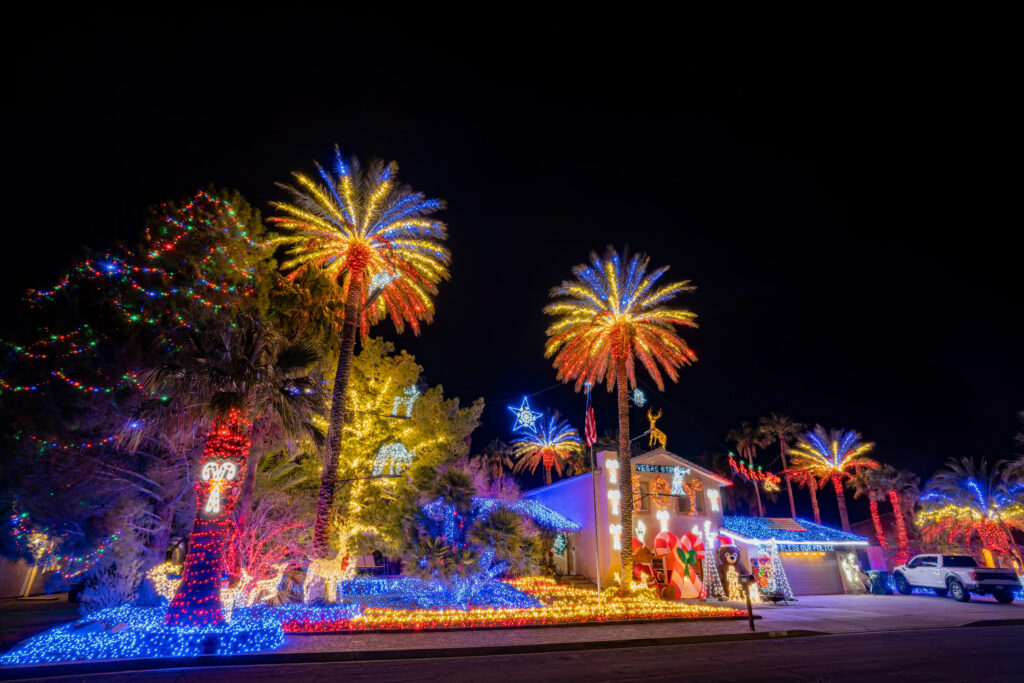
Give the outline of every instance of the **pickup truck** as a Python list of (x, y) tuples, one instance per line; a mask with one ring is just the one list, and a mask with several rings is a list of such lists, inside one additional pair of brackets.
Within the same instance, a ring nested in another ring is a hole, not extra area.
[(910, 595), (915, 587), (931, 588), (939, 596), (949, 595), (959, 602), (968, 602), (971, 594), (991, 594), (999, 603), (1008, 604), (1014, 600), (1014, 591), (1021, 589), (1021, 584), (1014, 571), (1007, 569), (980, 567), (972, 556), (927, 554), (915, 556), (904, 565), (896, 567), (893, 572), (896, 588), (902, 595)]

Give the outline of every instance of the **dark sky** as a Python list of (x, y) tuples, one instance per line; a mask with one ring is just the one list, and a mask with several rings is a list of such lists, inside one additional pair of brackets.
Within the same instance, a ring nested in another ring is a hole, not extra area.
[[(469, 32), (404, 15), (380, 21), (306, 15), (301, 18), (227, 16), (132, 22), (110, 16), (28, 23), (3, 47), (10, 77), (3, 112), (8, 173), (4, 211), (8, 254), (0, 303), (12, 330), (22, 291), (51, 284), (86, 244), (96, 248), (139, 233), (146, 205), (213, 183), (238, 189), (259, 208), (281, 195), (272, 184), (325, 158), (336, 141), (346, 153), (398, 160), (404, 181), (447, 202), (453, 279), (441, 287), (435, 323), (419, 338), (399, 338), (449, 394), (489, 402), (475, 445), (509, 433), (508, 402), (554, 385), (554, 372), (543, 354), (546, 293), (593, 249), (628, 244), (699, 288), (680, 302), (699, 314), (700, 330), (685, 332), (701, 360), (653, 403), (664, 408), (669, 449), (690, 457), (717, 446), (727, 429), (773, 411), (828, 426), (854, 428), (878, 444), (877, 456), (926, 476), (952, 456), (1007, 457), (1022, 408), (1020, 220), (1008, 194), (1019, 192), (1017, 76), (998, 36), (975, 35), (969, 45), (953, 23), (940, 32), (916, 23), (806, 39), (700, 39), (703, 29), (651, 17), (586, 28), (574, 23), (497, 21)], [(566, 386), (536, 396), (534, 406), (560, 409), (582, 427), (583, 401)], [(595, 397), (599, 431), (614, 426), (614, 400), (602, 390)], [(647, 426), (638, 412), (633, 433)]]

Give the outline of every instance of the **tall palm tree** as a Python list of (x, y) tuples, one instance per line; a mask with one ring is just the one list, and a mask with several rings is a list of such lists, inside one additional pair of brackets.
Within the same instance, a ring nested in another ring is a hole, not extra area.
[(869, 502), (870, 514), (879, 544), (884, 551), (888, 550), (889, 545), (884, 533), (878, 510), (878, 503), (884, 500), (885, 496), (884, 490), (879, 486), (879, 477), (882, 469), (873, 470), (866, 468), (856, 473), (850, 480), (855, 499), (865, 496)]
[(1021, 558), (1014, 546), (1012, 532), (1015, 528), (1024, 532), (1024, 483), (1007, 482), (1005, 478), (1006, 470), (1004, 461), (998, 461), (990, 466), (983, 458), (977, 461), (967, 458), (947, 460), (946, 469), (933, 476), (919, 500), (922, 508), (915, 520), (927, 541), (942, 538), (950, 543), (962, 542), (970, 553), (972, 538), (977, 535), (986, 550), (997, 555), (1012, 555), (1020, 564)]
[[(788, 469), (787, 455), (790, 443), (806, 428), (804, 424), (797, 422), (786, 416), (772, 412), (768, 417), (761, 417), (759, 427), (763, 433), (779, 443), (781, 460), (784, 472)], [(796, 512), (791, 479), (791, 475), (786, 473), (785, 477), (792, 518), (796, 516)]]
[(843, 530), (850, 531), (850, 526), (844, 491), (844, 481), (849, 479), (862, 469), (877, 469), (879, 464), (865, 455), (874, 448), (874, 443), (862, 442), (860, 434), (854, 431), (832, 430), (828, 432), (818, 424), (813, 431), (809, 431), (801, 436), (797, 444), (791, 451), (792, 469), (797, 472), (803, 472), (819, 480), (822, 485), (830, 479), (836, 492), (842, 526)]
[(536, 430), (526, 434), (513, 442), (514, 454), (517, 460), (513, 471), (519, 472), (529, 468), (531, 473), (535, 472), (538, 466), (543, 466), (545, 477), (545, 485), (550, 485), (552, 481), (551, 472), (553, 468), (561, 476), (566, 460), (582, 452), (581, 441), (576, 430), (564, 420), (559, 420), (559, 415), (556, 411), (547, 422), (540, 420)]
[(283, 215), (268, 219), (283, 233), (271, 243), (285, 246), (287, 258), (281, 265), (294, 278), (311, 269), (319, 271), (338, 286), (344, 305), (341, 341), (332, 395), (326, 451), (313, 538), (313, 558), (325, 558), (328, 552), (328, 530), (336, 485), (343, 426), (347, 418), (345, 403), (355, 345), (357, 327), (365, 337), (373, 323), (390, 318), (399, 333), (407, 323), (417, 335), (422, 321), (431, 322), (438, 282), (448, 277), (449, 252), (441, 244), (447, 235), (445, 224), (428, 217), (444, 206), (440, 200), (429, 199), (397, 182), (398, 164), (375, 161), (364, 171), (356, 159), (347, 162), (335, 146), (334, 175), (316, 164), (321, 183), (295, 172), (297, 187), (280, 184), (292, 197), (292, 203), (272, 203)]
[(497, 437), (494, 441), (487, 445), (479, 457), (483, 460), (484, 468), (491, 482), (497, 481), (504, 473), (506, 469), (511, 470), (514, 465), (514, 461), (512, 457), (514, 451), (511, 446)]
[[(218, 588), (228, 543), (236, 528), (244, 528), (250, 511), (256, 471), (267, 440), (258, 438), (262, 430), (274, 429), (290, 439), (315, 440), (320, 437), (313, 419), (322, 412), (322, 399), (312, 373), (320, 358), (306, 343), (289, 339), (250, 315), (241, 315), (233, 319), (212, 319), (182, 330), (179, 338), (175, 339), (176, 352), (170, 361), (142, 372), (139, 379), (144, 390), (159, 397), (143, 405), (141, 426), (126, 432), (124, 437), (131, 447), (153, 432), (178, 435), (181, 440), (189, 439), (197, 424), (211, 422), (196, 484), (197, 508), (181, 587), (167, 612), (167, 624), (199, 626), (223, 622)], [(254, 436), (258, 449), (254, 462), (250, 463)], [(237, 523), (231, 520), (240, 496)]]
[(676, 331), (676, 325), (696, 327), (695, 313), (666, 305), (679, 294), (695, 291), (688, 281), (657, 285), (668, 267), (648, 272), (649, 259), (643, 254), (621, 256), (610, 246), (603, 258), (592, 252), (589, 264), (580, 264), (573, 268), (574, 279), (565, 281), (551, 291), (552, 302), (543, 310), (556, 319), (547, 330), (546, 357), (554, 357), (553, 364), (561, 381), (573, 381), (578, 392), (586, 385), (606, 382), (609, 392), (617, 388), (618, 426), (618, 456), (620, 465), (621, 527), (620, 577), (624, 586), (632, 574), (632, 506), (625, 502), (633, 500), (631, 477), (628, 407), (629, 389), (636, 386), (636, 360), (640, 362), (661, 390), (664, 386), (662, 371), (674, 382), (681, 368), (696, 361), (696, 355)]
[[(735, 444), (740, 456), (752, 465), (756, 457), (757, 448), (764, 448), (769, 445), (771, 436), (745, 420), (739, 430), (731, 430), (726, 437), (726, 440)], [(759, 516), (763, 517), (765, 512), (760, 493), (758, 481), (754, 480), (752, 483), (755, 494)]]

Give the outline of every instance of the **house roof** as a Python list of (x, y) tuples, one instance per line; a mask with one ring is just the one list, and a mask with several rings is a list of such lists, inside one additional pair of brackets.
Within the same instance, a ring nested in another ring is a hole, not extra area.
[(719, 482), (723, 486), (731, 486), (732, 482), (728, 479), (675, 454), (662, 448), (658, 448), (636, 456), (631, 457), (631, 463), (641, 463), (661, 457), (667, 457), (672, 460), (678, 461), (680, 464)]
[(474, 497), (474, 502), (478, 513), (486, 514), (496, 507), (503, 507), (514, 511), (531, 518), (539, 525), (555, 531), (567, 531), (572, 532), (582, 530), (582, 525), (535, 500), (523, 499), (516, 501), (507, 501), (495, 498)]
[(774, 540), (783, 544), (821, 544), (844, 545), (867, 545), (868, 539), (862, 536), (797, 518), (778, 518), (735, 516), (724, 516), (721, 527), (723, 534), (732, 536), (742, 541), (761, 541)]

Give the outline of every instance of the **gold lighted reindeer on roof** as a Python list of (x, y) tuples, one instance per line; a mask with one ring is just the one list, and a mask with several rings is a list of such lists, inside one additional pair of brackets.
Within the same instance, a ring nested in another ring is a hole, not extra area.
[(656, 415), (649, 409), (647, 415), (650, 424), (649, 437), (649, 446), (653, 448), (657, 442), (662, 450), (666, 449), (667, 437), (665, 433), (656, 427), (657, 420), (661, 418), (662, 412), (660, 409)]

